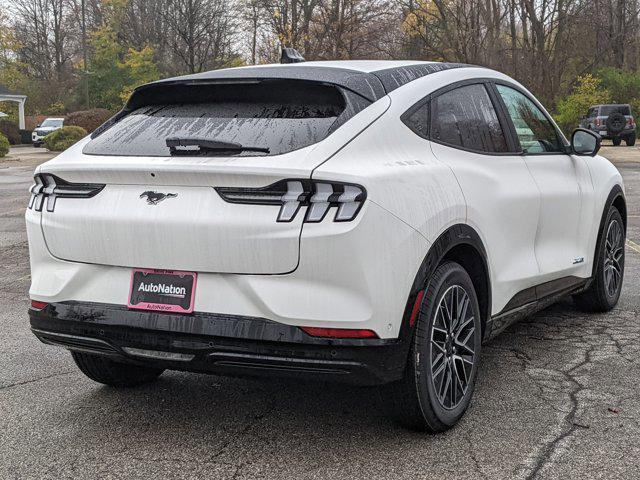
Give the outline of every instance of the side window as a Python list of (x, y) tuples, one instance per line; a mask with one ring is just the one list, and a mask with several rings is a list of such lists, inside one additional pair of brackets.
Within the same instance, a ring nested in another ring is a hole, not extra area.
[(423, 138), (428, 138), (429, 116), (429, 102), (427, 101), (413, 110), (409, 115), (403, 116), (402, 120), (410, 129)]
[(505, 136), (490, 98), (484, 85), (480, 84), (474, 84), (457, 88), (439, 95), (431, 101), (431, 139), (451, 146), (484, 152), (507, 152), (508, 148)]
[(508, 110), (509, 115), (513, 122), (520, 145), (524, 152), (531, 154), (540, 153), (561, 152), (565, 151), (553, 125), (544, 114), (528, 97), (514, 89), (503, 85), (496, 85), (497, 89), (503, 100)]

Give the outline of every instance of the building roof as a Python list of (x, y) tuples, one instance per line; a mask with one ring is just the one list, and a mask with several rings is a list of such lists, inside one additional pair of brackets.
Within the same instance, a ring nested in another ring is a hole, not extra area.
[(0, 84), (0, 95), (8, 95), (22, 97), (26, 97), (26, 96), (12, 91), (7, 87), (4, 85)]
[(0, 94), (13, 94), (7, 87), (1, 84), (0, 85)]

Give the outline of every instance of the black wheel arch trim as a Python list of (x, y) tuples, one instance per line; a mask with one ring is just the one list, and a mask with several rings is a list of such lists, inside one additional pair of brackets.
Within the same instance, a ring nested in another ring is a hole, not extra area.
[(478, 233), (470, 226), (466, 224), (455, 224), (446, 229), (431, 245), (416, 274), (406, 304), (399, 336), (400, 339), (407, 340), (411, 338), (412, 329), (409, 321), (418, 293), (425, 288), (434, 271), (454, 248), (461, 246), (469, 246), (477, 252), (482, 261), (484, 272), (487, 292), (486, 299), (481, 304), (482, 322), (481, 320), (483, 340), (487, 332), (485, 328), (491, 317), (491, 286), (486, 249)]
[(626, 236), (627, 222), (627, 212), (625, 195), (620, 185), (616, 184), (611, 190), (604, 204), (598, 229), (598, 234), (593, 256), (594, 260), (592, 268), (591, 277), (593, 278), (598, 267), (599, 263), (598, 252), (602, 243), (606, 219), (610, 208), (617, 202), (621, 202), (622, 209), (618, 208), (620, 214), (622, 218), (624, 231)]

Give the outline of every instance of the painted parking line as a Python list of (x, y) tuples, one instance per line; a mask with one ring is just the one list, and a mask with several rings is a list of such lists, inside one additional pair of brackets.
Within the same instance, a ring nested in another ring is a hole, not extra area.
[(626, 246), (637, 253), (640, 254), (640, 245), (628, 239), (626, 241)]

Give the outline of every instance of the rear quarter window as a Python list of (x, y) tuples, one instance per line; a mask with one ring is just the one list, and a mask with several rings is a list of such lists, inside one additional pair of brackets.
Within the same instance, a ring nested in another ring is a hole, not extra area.
[(480, 84), (471, 84), (473, 85), (462, 86), (441, 94), (431, 100), (431, 114), (430, 135), (431, 139), (447, 145), (480, 152), (508, 152), (508, 147), (506, 138), (491, 100), (484, 85)]
[[(278, 155), (312, 145), (327, 137), (340, 122), (340, 118), (345, 110), (345, 98), (338, 87), (301, 81), (269, 81), (242, 84), (169, 86), (164, 94), (147, 95), (148, 104), (135, 108), (85, 146), (83, 152), (90, 155), (153, 156), (171, 156), (171, 151), (166, 144), (166, 138), (193, 138), (240, 144), (244, 146), (267, 148), (270, 155)], [(266, 155), (261, 152), (237, 152), (236, 155)], [(215, 155), (216, 153), (194, 151), (194, 155)]]

